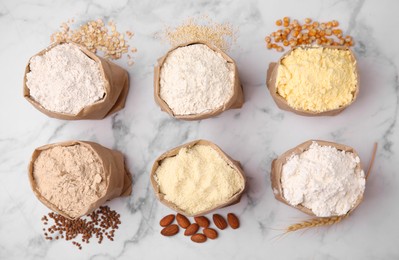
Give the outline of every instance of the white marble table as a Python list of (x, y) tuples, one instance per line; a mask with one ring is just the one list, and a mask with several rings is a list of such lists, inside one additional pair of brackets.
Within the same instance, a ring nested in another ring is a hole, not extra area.
[[(0, 114), (0, 259), (279, 259), (399, 259), (399, 203), (399, 180), (398, 176), (399, 144), (398, 116), (399, 84), (399, 36), (397, 32), (399, 1), (366, 1), (248, 1), (45, 1), (1, 0), (0, 5), (0, 73), (1, 77)], [(121, 30), (131, 29), (136, 33), (131, 43), (138, 48), (134, 67), (128, 67), (125, 59), (116, 62), (128, 69), (131, 77), (131, 87), (125, 110), (100, 121), (65, 121), (48, 118), (33, 108), (22, 96), (22, 79), (25, 65), (29, 57), (49, 44), (49, 36), (63, 22), (73, 17), (78, 21), (100, 18), (112, 18)], [(43, 239), (40, 218), (49, 211), (36, 198), (30, 188), (27, 175), (27, 164), (34, 148), (45, 144), (71, 139), (91, 140), (123, 152), (134, 175), (134, 188), (132, 196), (113, 200), (107, 204), (122, 214), (122, 224), (113, 242), (105, 241), (100, 245), (93, 242), (80, 251), (66, 241), (48, 242)], [(265, 35), (275, 30), (274, 21), (284, 16), (301, 19), (311, 17), (320, 20), (339, 20), (343, 29), (355, 38), (356, 44), (354, 50), (357, 55), (361, 78), (361, 91), (357, 101), (343, 113), (335, 117), (307, 118), (278, 110), (265, 88), (265, 74), (268, 64), (278, 58), (280, 54), (266, 50), (263, 40)], [(236, 47), (229, 53), (237, 62), (245, 93), (244, 108), (226, 112), (216, 118), (193, 122), (178, 121), (161, 112), (153, 100), (153, 67), (157, 59), (167, 51), (168, 46), (153, 37), (166, 25), (175, 25), (191, 15), (207, 14), (218, 21), (230, 21), (241, 30)], [(240, 216), (242, 227), (236, 231), (228, 230), (222, 232), (219, 239), (203, 244), (195, 244), (181, 234), (170, 239), (160, 236), (159, 218), (171, 211), (156, 200), (149, 183), (149, 172), (155, 158), (167, 149), (198, 138), (212, 140), (234, 158), (241, 161), (248, 178), (248, 190), (239, 204), (218, 211), (223, 214), (234, 212)], [(379, 146), (374, 169), (367, 185), (364, 201), (351, 217), (336, 226), (281, 236), (284, 227), (297, 221), (307, 219), (306, 215), (276, 201), (271, 190), (269, 176), (272, 159), (286, 150), (313, 137), (348, 144), (356, 149), (367, 166), (373, 143), (378, 142)]]

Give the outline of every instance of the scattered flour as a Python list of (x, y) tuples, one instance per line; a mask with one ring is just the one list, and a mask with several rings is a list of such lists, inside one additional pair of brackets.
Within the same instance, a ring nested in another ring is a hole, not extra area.
[(338, 150), (334, 147), (328, 146), (320, 146), (314, 141), (308, 150), (299, 155), (293, 155), (283, 166), (281, 179), (283, 190), (283, 196), (290, 204), (295, 205), (301, 204), (306, 207), (312, 210), (316, 216), (323, 217), (327, 217), (335, 215), (344, 215), (353, 207), (359, 198), (364, 193), (365, 187), (365, 175), (363, 170), (355, 169), (360, 159), (356, 157), (352, 153)]
[(221, 107), (229, 101), (233, 94), (234, 90), (234, 67), (223, 58), (221, 54), (214, 51), (204, 44), (196, 44), (178, 48), (169, 54), (164, 63), (161, 69), (160, 76), (160, 96), (168, 105), (175, 115), (184, 115), (199, 114), (217, 109)]
[(101, 74), (99, 65), (93, 60), (87, 56), (76, 46), (72, 44), (62, 44), (53, 48), (41, 56), (35, 56), (30, 61), (30, 71), (27, 75), (27, 87), (29, 88), (31, 97), (46, 109), (55, 112), (76, 115), (81, 109), (98, 101), (104, 97), (105, 93), (104, 79)]

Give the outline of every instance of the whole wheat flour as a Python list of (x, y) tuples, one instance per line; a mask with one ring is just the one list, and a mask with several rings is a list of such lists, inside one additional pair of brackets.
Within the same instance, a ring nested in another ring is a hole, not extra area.
[(62, 44), (53, 48), (41, 56), (35, 56), (30, 61), (30, 71), (27, 75), (27, 86), (30, 91), (30, 96), (39, 103), (46, 109), (55, 112), (76, 115), (81, 109), (102, 99), (105, 94), (104, 78), (101, 74), (99, 64), (85, 55), (78, 47), (72, 44)]
[(319, 217), (327, 217), (335, 215), (344, 215), (353, 207), (359, 198), (364, 193), (365, 187), (365, 176), (364, 171), (356, 168), (360, 159), (352, 153), (338, 150), (334, 147), (328, 146), (320, 146), (314, 141), (309, 148), (309, 149), (299, 155), (292, 155), (283, 166), (281, 180), (284, 198), (291, 204), (295, 206), (300, 204), (312, 210), (315, 215)]
[(156, 171), (155, 178), (159, 186), (160, 192), (165, 195), (165, 199), (173, 203), (181, 209), (190, 214), (194, 214), (214, 207), (228, 200), (242, 188), (244, 184), (242, 179), (238, 173), (211, 147), (204, 145), (196, 145), (190, 148), (182, 148), (176, 156), (164, 159)]
[(105, 194), (106, 188), (106, 181), (103, 166), (97, 154), (88, 148), (82, 145), (66, 146), (58, 146), (42, 151), (34, 163), (33, 174), (39, 192), (50, 202), (73, 218), (79, 216), (82, 211)]
[(160, 73), (160, 96), (168, 105), (175, 115), (184, 115), (199, 114), (217, 109), (221, 107), (229, 101), (233, 94), (234, 88), (234, 67), (223, 58), (221, 54), (217, 53), (204, 44), (196, 44), (178, 48), (169, 54), (162, 67)]

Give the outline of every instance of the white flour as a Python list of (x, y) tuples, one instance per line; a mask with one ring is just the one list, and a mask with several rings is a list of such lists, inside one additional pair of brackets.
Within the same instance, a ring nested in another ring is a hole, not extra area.
[(340, 151), (333, 147), (329, 146), (321, 146), (314, 142), (309, 149), (301, 154), (292, 156), (283, 166), (281, 182), (283, 189), (283, 196), (290, 204), (295, 205), (301, 204), (306, 207), (312, 210), (316, 216), (323, 217), (328, 217), (334, 215), (344, 215), (354, 206), (360, 196), (364, 193), (365, 185), (365, 176), (363, 170), (355, 170), (356, 167), (359, 162), (359, 158), (348, 152)]
[(217, 109), (227, 103), (233, 94), (234, 74), (233, 65), (229, 63), (223, 58), (221, 54), (215, 52), (205, 45), (201, 44), (192, 45), (178, 48), (169, 54), (161, 69), (160, 78), (160, 96), (168, 105), (175, 115), (183, 115), (198, 114)]
[(88, 57), (77, 47), (71, 44), (63, 44), (55, 47), (41, 56), (36, 56), (31, 59), (30, 64), (30, 71), (27, 75), (27, 86), (30, 90), (30, 96), (39, 103), (46, 109), (55, 112), (70, 114), (76, 114), (83, 108), (96, 102), (104, 97), (105, 93), (104, 80), (101, 74), (99, 65), (93, 60)]

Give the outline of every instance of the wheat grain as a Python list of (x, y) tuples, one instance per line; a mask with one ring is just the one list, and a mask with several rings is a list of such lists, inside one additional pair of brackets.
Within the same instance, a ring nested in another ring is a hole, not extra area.
[(349, 214), (345, 214), (347, 215), (338, 216), (334, 216), (326, 218), (313, 218), (313, 219), (294, 224), (286, 228), (285, 233), (293, 232), (298, 230), (316, 227), (327, 226), (336, 224), (340, 222), (345, 218), (349, 216)]
[(238, 29), (234, 27), (229, 23), (218, 23), (206, 16), (199, 16), (201, 17), (190, 18), (186, 20), (180, 25), (174, 28), (170, 27), (165, 28), (157, 37), (164, 41), (168, 42), (173, 48), (181, 44), (200, 41), (209, 43), (217, 47), (223, 51), (229, 51), (233, 45), (236, 41), (238, 33)]

